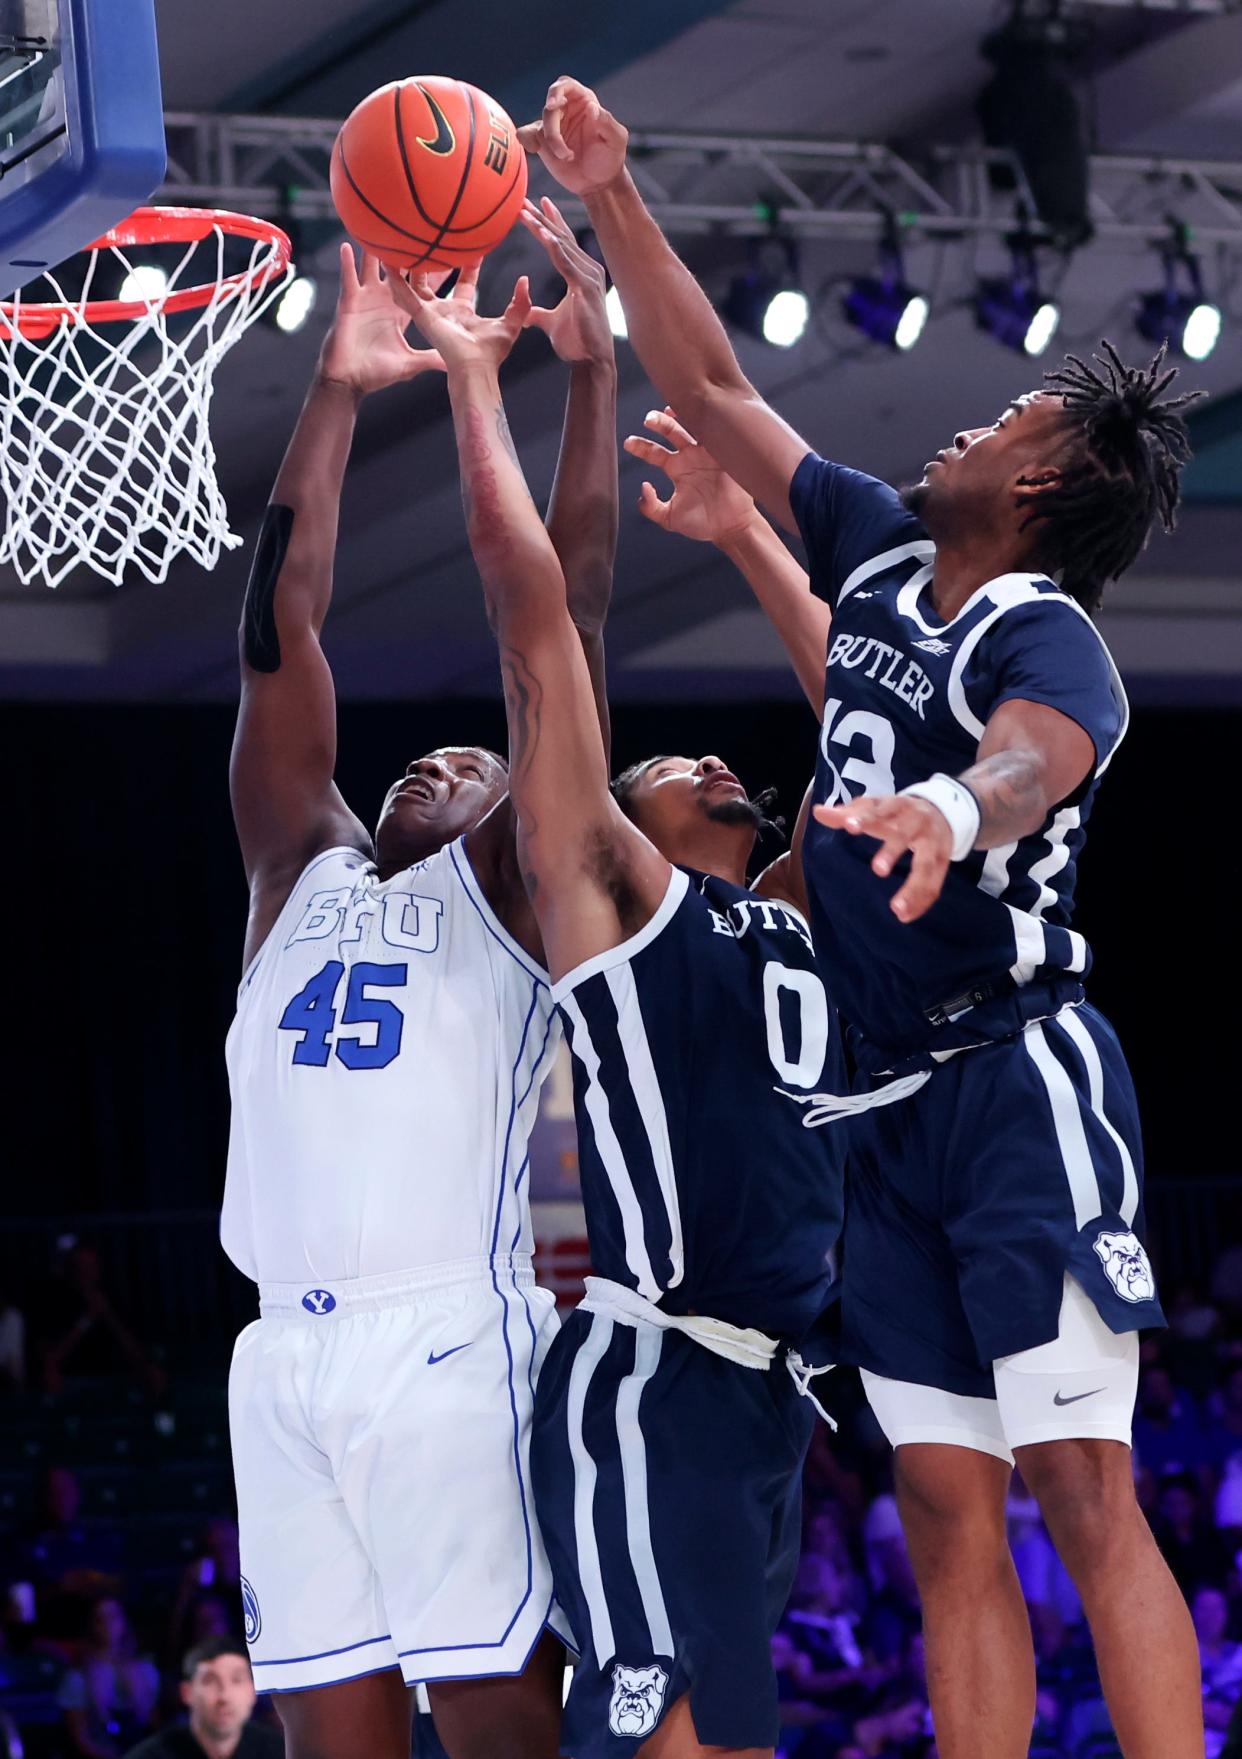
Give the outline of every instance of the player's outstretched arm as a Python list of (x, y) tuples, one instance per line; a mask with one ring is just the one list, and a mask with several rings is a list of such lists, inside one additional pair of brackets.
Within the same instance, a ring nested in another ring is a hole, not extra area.
[(776, 629), (818, 721), (822, 716), (827, 642), (831, 619), (831, 609), (812, 593), (810, 579), (747, 492), (722, 469), (708, 450), (682, 426), (671, 408), (649, 412), (645, 423), (665, 444), (638, 435), (626, 438), (625, 451), (666, 474), (674, 489), (669, 501), (662, 501), (651, 483), (642, 484), (639, 512), (663, 529), (716, 545), (741, 572)]
[(260, 944), (303, 866), (320, 850), (338, 843), (370, 851), (369, 833), (346, 805), (333, 781), (336, 755), (336, 711), (332, 679), (319, 639), (331, 598), (340, 495), (359, 402), (369, 392), (441, 365), (433, 352), (411, 349), (404, 339), (409, 317), (395, 304), (372, 258), (358, 275), (351, 247), (342, 246), (340, 295), (336, 316), (272, 493), (247, 584), (239, 637), (242, 690), (230, 770), (233, 811), (252, 899), (247, 956)]
[(447, 368), (468, 532), (500, 650), (510, 741), (510, 791), (518, 816), (518, 855), (554, 978), (627, 937), (653, 914), (668, 887), (669, 865), (622, 815), (609, 793), (607, 764), (586, 657), (566, 601), (565, 579), (555, 549), (530, 496), (510, 438), (499, 389), (498, 370), (529, 313), (529, 290), (522, 280), (503, 318), (485, 319), (476, 314), (472, 280), (464, 275), (450, 299), (438, 300), (418, 281), (405, 290), (422, 333), (442, 355)]
[(813, 809), (816, 818), (828, 827), (879, 840), (880, 846), (870, 862), (874, 873), (885, 879), (904, 856), (911, 857), (910, 875), (893, 896), (890, 907), (902, 921), (913, 921), (925, 914), (940, 895), (951, 862), (977, 849), (989, 849), (1020, 840), (1038, 830), (1054, 809), (1074, 795), (1096, 766), (1096, 745), (1078, 721), (1045, 703), (1012, 699), (1001, 704), (988, 719), (974, 764), (958, 777), (936, 776), (894, 796), (876, 796)]
[[(541, 119), (518, 130), (524, 147), (538, 155), (560, 184), (583, 199), (625, 311), (630, 341), (653, 383), (724, 467), (788, 529), (795, 529), (788, 496), (790, 480), (809, 447), (763, 399), (742, 373), (724, 327), (704, 292), (675, 253), (647, 209), (625, 166), (627, 132), (582, 83), (564, 76), (552, 83)], [(541, 225), (539, 210), (528, 203), (524, 222), (534, 231)]]
[(570, 383), (556, 472), (545, 522), (564, 573), (568, 607), (587, 658), (607, 760), (610, 745), (603, 631), (611, 598), (617, 540), (619, 487), (616, 427), (617, 379), (615, 349), (605, 309), (606, 278), (602, 267), (578, 245), (571, 228), (550, 200), (543, 207), (545, 225), (540, 236), (551, 261), (566, 283), (566, 294), (553, 309), (532, 308), (526, 324), (544, 330), (557, 356), (570, 366)]

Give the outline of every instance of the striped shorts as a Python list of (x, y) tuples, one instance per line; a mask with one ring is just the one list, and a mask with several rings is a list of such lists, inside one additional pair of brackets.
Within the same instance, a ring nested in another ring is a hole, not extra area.
[(537, 1384), (530, 1458), (537, 1513), (551, 1565), (556, 1599), (569, 1622), (580, 1657), (566, 1706), (561, 1751), (578, 1759), (611, 1759), (632, 1754), (687, 1692), (699, 1742), (729, 1748), (774, 1747), (778, 1731), (777, 1694), (769, 1644), (792, 1585), (800, 1543), (800, 1479), (815, 1412), (783, 1368), (756, 1370), (718, 1356), (681, 1332), (629, 1326), (603, 1314), (573, 1313), (553, 1343)]
[(1096, 1010), (1083, 1003), (1031, 1024), (1010, 1039), (961, 1053), (939, 1066), (924, 1087), (903, 1102), (871, 1112), (851, 1125), (843, 1295), (844, 1349), (848, 1358), (874, 1374), (974, 1397), (993, 1397), (992, 1363), (1057, 1338), (1066, 1274), (1077, 1282), (1114, 1334), (1164, 1324), (1143, 1237), (1141, 1140), (1133, 1084), (1113, 1028)]

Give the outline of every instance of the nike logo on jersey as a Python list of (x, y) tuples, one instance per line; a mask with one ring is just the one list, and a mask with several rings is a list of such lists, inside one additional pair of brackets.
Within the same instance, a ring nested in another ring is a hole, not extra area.
[(436, 136), (432, 140), (416, 137), (417, 143), (424, 146), (428, 151), (438, 155), (447, 155), (452, 153), (455, 147), (455, 136), (446, 116), (433, 95), (422, 83), (416, 81), (415, 84), (427, 103), (437, 130)]
[(453, 1347), (438, 1354), (433, 1351), (428, 1354), (427, 1365), (434, 1365), (453, 1355), (471, 1346), (473, 1339), (465, 1344)]
[[(889, 644), (875, 638), (842, 633), (834, 639), (829, 649), (828, 668), (839, 665), (848, 670), (867, 665), (866, 676), (892, 692), (914, 709), (920, 719), (925, 719), (925, 705), (934, 693), (934, 686), (920, 665)], [(827, 686), (832, 689), (832, 679)]]
[(1054, 1405), (1059, 1406), (1065, 1406), (1096, 1395), (1106, 1389), (1100, 1388), (1076, 1395), (1065, 1396), (1059, 1390), (1054, 1397)]

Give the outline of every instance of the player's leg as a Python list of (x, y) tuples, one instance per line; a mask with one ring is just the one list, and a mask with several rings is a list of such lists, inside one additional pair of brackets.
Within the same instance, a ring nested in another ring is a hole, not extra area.
[(1136, 1501), (1129, 1444), (1138, 1370), (1138, 1336), (1133, 1332), (1117, 1334), (1105, 1325), (1079, 1284), (1067, 1276), (1058, 1337), (1050, 1343), (997, 1362), (995, 1376), (1001, 1419), (1026, 1483), (1037, 1500), (1053, 1540), (1083, 1599), (1107, 1703), (1126, 1759), (1200, 1759), (1203, 1749), (1199, 1658), (1189, 1612)]
[(559, 1744), (565, 1663), (565, 1648), (551, 1632), (544, 1633), (522, 1675), (429, 1683), (428, 1691), (437, 1734), (450, 1759), (557, 1759)]
[(898, 1503), (923, 1610), (928, 1687), (941, 1759), (1021, 1759), (1028, 1751), (1035, 1707), (1034, 1653), (1028, 1616), (1007, 1540), (1005, 1509), (1012, 1466), (1001, 1435), (995, 1402), (863, 1374), (871, 1408), (895, 1449), (894, 1471)]
[(284, 1729), (287, 1759), (356, 1759), (364, 1753), (368, 1759), (410, 1759), (414, 1692), (405, 1684), (399, 1669), (394, 1667), (361, 1678), (298, 1692), (275, 1693), (275, 1704)]
[[(1203, 1750), (1199, 1669), (1189, 1616), (1136, 1504), (1129, 1447), (1138, 1368), (1138, 1328), (1163, 1323), (1151, 1269), (1141, 1242), (1141, 1146), (1133, 1087), (1114, 1032), (1096, 1011), (1084, 1006), (1028, 1027), (1010, 1054), (1010, 1069), (993, 1086), (1017, 1135), (989, 1137), (990, 1154), (979, 1162), (994, 1202), (997, 1190), (1017, 1215), (1017, 1180), (1028, 1209), (1026, 1234), (1044, 1249), (1023, 1248), (1020, 1234), (1005, 1235), (1005, 1212), (995, 1209), (974, 1232), (962, 1279), (963, 1296), (980, 1351), (994, 1359), (995, 1387), (1004, 1433), (1084, 1601), (1111, 1714), (1128, 1759), (1198, 1759)], [(1042, 1341), (1029, 1343), (1030, 1315), (1044, 1313), (1052, 1299), (1052, 1319), (1041, 1321)]]
[(445, 1282), (432, 1275), (412, 1279), (366, 1319), (366, 1385), (358, 1385), (362, 1355), (341, 1353), (339, 1403), (358, 1402), (343, 1435), (338, 1473), (348, 1508), (378, 1573), (396, 1650), (408, 1682), (425, 1679), (438, 1738), (451, 1759), (554, 1759), (558, 1751), (564, 1650), (546, 1631), (552, 1580), (535, 1521), (529, 1473), (529, 1439), (534, 1383), (557, 1324), (552, 1296), (534, 1286), (530, 1268), (497, 1266)]
[(237, 1493), (246, 1633), (257, 1688), (274, 1696), (287, 1734), (289, 1759), (356, 1759), (360, 1751), (384, 1759), (409, 1759), (412, 1707), (389, 1629), (379, 1581), (344, 1502), (320, 1435), (307, 1418), (306, 1386), (320, 1374), (332, 1331), (321, 1329), (300, 1309), (300, 1288), (284, 1303), (278, 1291), (264, 1288), (264, 1317), (240, 1335), (229, 1379), (230, 1431)]
[(958, 1268), (942, 1220), (946, 1154), (952, 1152), (961, 1067), (946, 1064), (920, 1094), (868, 1116), (854, 1136), (844, 1262), (844, 1345), (847, 1356), (861, 1365), (865, 1390), (878, 1422), (896, 1452), (894, 1466), (899, 1506), (924, 1613), (928, 1681), (941, 1759), (1018, 1759), (1027, 1752), (1034, 1715), (1034, 1655), (1029, 1623), (1007, 1542), (1004, 1505), (1013, 1462), (1000, 1425), (989, 1366), (980, 1361), (958, 1290)]
[(684, 1694), (667, 1712), (658, 1730), (642, 1744), (638, 1751), (638, 1759), (726, 1759), (772, 1759), (774, 1748), (728, 1748), (717, 1746), (706, 1746), (699, 1742), (691, 1711), (689, 1696)]
[(559, 1602), (575, 1635), (580, 1654), (568, 1698), (561, 1740), (577, 1759), (633, 1759), (636, 1753), (691, 1759), (706, 1753), (771, 1754), (780, 1721), (769, 1643), (796, 1569), (799, 1479), (814, 1414), (786, 1374), (757, 1371), (722, 1359), (683, 1335), (580, 1311), (568, 1320), (539, 1381), (531, 1455), (537, 1502)]

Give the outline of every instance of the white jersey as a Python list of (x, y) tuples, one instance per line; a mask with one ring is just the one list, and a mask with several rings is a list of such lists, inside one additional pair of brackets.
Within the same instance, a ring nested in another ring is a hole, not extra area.
[(506, 932), (485, 900), (461, 839), (381, 884), (374, 863), (354, 849), (329, 849), (306, 866), (242, 983), (226, 1050), (233, 1110), (222, 1227), (223, 1248), (244, 1273), (259, 1282), (331, 1282), (533, 1250), (526, 1187), (528, 1137), (559, 1034), (546, 975)]

